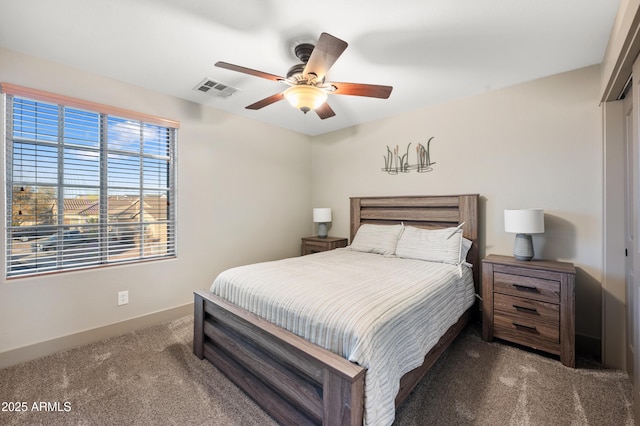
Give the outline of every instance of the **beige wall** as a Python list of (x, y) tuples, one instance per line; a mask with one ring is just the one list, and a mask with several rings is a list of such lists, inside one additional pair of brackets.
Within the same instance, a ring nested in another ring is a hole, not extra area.
[[(503, 209), (537, 207), (544, 208), (546, 232), (533, 238), (538, 257), (574, 262), (578, 270), (576, 296), (578, 334), (599, 339), (601, 334), (602, 214), (602, 176), (601, 115), (599, 107), (600, 67), (594, 66), (408, 113), (314, 138), (312, 144), (312, 205), (333, 207), (334, 218), (329, 235), (349, 236), (348, 197), (369, 195), (477, 193), (481, 194), (481, 254), (512, 254), (514, 236), (503, 231)], [(415, 158), (415, 144), (425, 143), (432, 135), (431, 156), (436, 163), (432, 172), (391, 175), (382, 172), (386, 147), (398, 145), (402, 152), (411, 141), (410, 158)]]
[[(193, 290), (207, 288), (217, 273), (230, 266), (298, 255), (301, 236), (308, 234), (311, 219), (310, 200), (310, 138), (234, 115), (10, 51), (0, 49), (0, 80), (181, 121), (178, 140), (178, 259), (0, 282), (0, 359), (5, 351), (111, 324), (190, 303)], [(119, 290), (129, 290), (130, 304), (120, 307), (115, 304)], [(0, 241), (0, 251), (4, 254), (4, 241)]]

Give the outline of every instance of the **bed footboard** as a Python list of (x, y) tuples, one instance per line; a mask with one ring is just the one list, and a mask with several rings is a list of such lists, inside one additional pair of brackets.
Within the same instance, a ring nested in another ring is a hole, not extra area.
[(365, 369), (335, 354), (309, 342), (257, 316), (206, 291), (196, 291), (194, 302), (194, 329), (193, 352), (201, 359), (206, 358), (281, 424), (301, 425), (310, 424), (337, 425), (362, 425)]

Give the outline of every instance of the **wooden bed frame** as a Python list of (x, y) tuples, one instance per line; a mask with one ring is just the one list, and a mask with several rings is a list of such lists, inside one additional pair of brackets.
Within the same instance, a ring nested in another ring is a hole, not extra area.
[[(253, 399), (280, 424), (289, 425), (321, 424), (326, 425), (361, 425), (363, 420), (365, 370), (356, 364), (305, 340), (207, 291), (196, 291), (194, 305), (194, 329), (193, 352), (201, 359), (206, 358)], [(456, 226), (464, 221), (463, 235), (474, 243), (466, 259), (473, 264), (475, 287), (478, 294), (479, 265), (478, 234), (478, 194), (466, 195), (436, 196), (360, 197), (351, 199), (351, 242), (360, 225), (364, 223), (391, 224), (400, 223), (425, 228), (438, 228)], [(426, 356), (423, 365), (403, 376), (395, 403), (397, 407), (403, 402), (421, 379), (469, 321), (474, 308), (470, 308), (445, 334)]]

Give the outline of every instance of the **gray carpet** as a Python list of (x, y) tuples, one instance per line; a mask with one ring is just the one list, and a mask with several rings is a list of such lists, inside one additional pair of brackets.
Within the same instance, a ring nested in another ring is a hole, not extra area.
[[(9, 368), (0, 371), (0, 400), (3, 404), (0, 414), (1, 425), (268, 425), (274, 423), (265, 413), (207, 362), (197, 359), (191, 352), (192, 316), (181, 319)], [(578, 359), (578, 369), (563, 367), (559, 361), (502, 344), (482, 342), (479, 327), (471, 325), (459, 337), (397, 412), (396, 425), (634, 425), (631, 410), (632, 387), (626, 373), (603, 369), (593, 363)], [(12, 409), (26, 402), (26, 412), (4, 412)]]

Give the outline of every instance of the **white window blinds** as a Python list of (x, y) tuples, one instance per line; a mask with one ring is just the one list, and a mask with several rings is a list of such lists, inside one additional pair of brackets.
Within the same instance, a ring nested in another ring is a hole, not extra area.
[(6, 207), (6, 276), (12, 277), (176, 256), (175, 154), (176, 127), (129, 118), (102, 112), (74, 107), (57, 102), (49, 102), (8, 93), (6, 97)]

